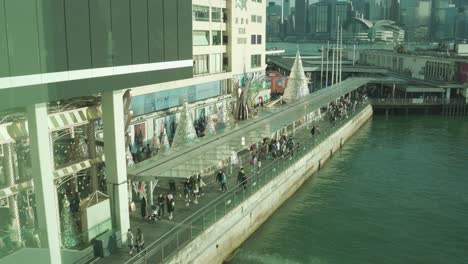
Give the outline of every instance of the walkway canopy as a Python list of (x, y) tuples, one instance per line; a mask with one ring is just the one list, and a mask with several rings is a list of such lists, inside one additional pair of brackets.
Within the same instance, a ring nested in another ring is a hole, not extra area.
[(240, 152), (249, 148), (249, 146), (259, 142), (265, 138), (274, 136), (276, 132), (299, 120), (314, 111), (315, 111), (333, 101), (338, 97), (346, 94), (368, 83), (398, 82), (402, 80), (394, 78), (349, 78), (342, 82), (321, 90), (301, 99), (295, 103), (269, 109), (250, 120), (241, 123), (231, 130), (212, 137), (208, 137), (200, 142), (174, 149), (165, 154), (150, 159), (140, 163), (128, 169), (129, 177), (139, 181), (146, 181), (166, 178), (167, 179), (187, 178), (200, 172), (204, 175), (212, 173), (222, 166), (228, 166), (232, 156)]

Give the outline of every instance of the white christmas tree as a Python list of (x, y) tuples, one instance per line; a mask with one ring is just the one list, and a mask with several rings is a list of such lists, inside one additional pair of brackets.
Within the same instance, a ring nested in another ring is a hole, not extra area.
[(216, 133), (216, 124), (211, 116), (208, 116), (207, 121), (207, 123), (205, 133), (207, 135), (215, 135)]
[(164, 127), (162, 128), (161, 137), (161, 143), (160, 141), (161, 147), (160, 151), (165, 152), (169, 150), (170, 148), (169, 140), (168, 139), (167, 134)]
[(226, 113), (225, 104), (224, 102), (221, 104), (223, 105), (218, 108), (218, 123), (221, 124), (226, 124), (227, 122), (227, 118)]
[(193, 125), (193, 121), (189, 112), (188, 111), (188, 104), (186, 101), (180, 114), (180, 119), (178, 124), (176, 130), (172, 145), (172, 148), (174, 148), (185, 145), (186, 144), (194, 142), (197, 137), (196, 132)]
[(160, 150), (161, 146), (159, 138), (156, 132), (155, 132), (151, 141), (151, 148), (153, 151), (154, 155), (160, 154)]
[(283, 100), (288, 103), (296, 100), (309, 94), (308, 84), (308, 80), (305, 75), (300, 55), (299, 51), (297, 51), (295, 60), (293, 65), (283, 97)]

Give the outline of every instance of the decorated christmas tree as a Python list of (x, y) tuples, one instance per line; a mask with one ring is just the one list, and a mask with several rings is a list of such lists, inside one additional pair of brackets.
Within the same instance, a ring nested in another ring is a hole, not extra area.
[(215, 135), (216, 133), (216, 125), (212, 117), (208, 115), (206, 129), (205, 134), (208, 135)]
[(197, 137), (195, 129), (193, 125), (193, 121), (189, 112), (188, 111), (188, 105), (186, 101), (180, 114), (180, 118), (179, 123), (176, 130), (172, 145), (173, 148), (185, 145), (186, 144), (194, 142)]
[(221, 124), (226, 125), (227, 121), (227, 117), (226, 112), (225, 102), (224, 102), (221, 104), (223, 105), (218, 108), (218, 124)]
[(68, 200), (66, 195), (65, 195), (62, 201), (63, 209), (62, 207), (61, 218), (61, 223), (62, 239), (63, 247), (67, 248), (71, 248), (79, 244), (78, 235), (77, 235), (75, 219), (73, 217), (70, 208), (70, 204)]
[(160, 150), (161, 146), (160, 142), (159, 137), (156, 132), (155, 132), (151, 141), (151, 148), (153, 151), (153, 155), (155, 155), (160, 154)]
[(288, 83), (283, 96), (283, 100), (287, 103), (293, 102), (294, 101), (309, 94), (308, 84), (308, 80), (305, 75), (299, 51), (297, 51), (296, 57), (293, 66), (292, 66), (290, 75), (288, 79)]
[(164, 152), (170, 149), (170, 146), (166, 131), (165, 130), (164, 126), (162, 129), (161, 136), (161, 140), (160, 145), (161, 143), (161, 147), (160, 151)]

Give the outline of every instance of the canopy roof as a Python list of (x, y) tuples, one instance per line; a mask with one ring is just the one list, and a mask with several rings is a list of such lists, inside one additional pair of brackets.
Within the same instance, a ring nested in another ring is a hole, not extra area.
[(211, 173), (218, 169), (221, 164), (228, 165), (233, 154), (249, 148), (249, 146), (258, 142), (267, 137), (272, 137), (276, 132), (294, 122), (334, 100), (339, 96), (346, 94), (368, 83), (375, 82), (395, 82), (399, 79), (388, 78), (349, 78), (342, 82), (316, 92), (299, 100), (294, 103), (285, 105), (267, 110), (251, 120), (244, 121), (231, 130), (205, 139), (200, 142), (176, 148), (162, 155), (140, 163), (128, 169), (128, 173), (130, 177), (136, 177), (136, 180), (151, 180), (165, 178), (186, 178), (201, 172), (205, 174)]

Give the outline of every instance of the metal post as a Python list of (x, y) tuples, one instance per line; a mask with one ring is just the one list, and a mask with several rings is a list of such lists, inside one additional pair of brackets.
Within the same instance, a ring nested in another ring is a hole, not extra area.
[(320, 81), (321, 85), (320, 83), (320, 88), (323, 88), (323, 70), (324, 54), (324, 47), (322, 44), (321, 51), (321, 68)]
[(353, 51), (353, 66), (355, 66), (356, 54), (356, 44), (354, 44)]
[(326, 60), (327, 58), (326, 63), (327, 63), (326, 68), (326, 86), (328, 86), (328, 82), (329, 66), (329, 54), (330, 44), (328, 40), (327, 45), (327, 49)]
[(335, 53), (336, 49), (333, 47), (334, 45), (332, 44), (332, 68), (331, 81), (331, 85), (334, 85), (335, 75)]

